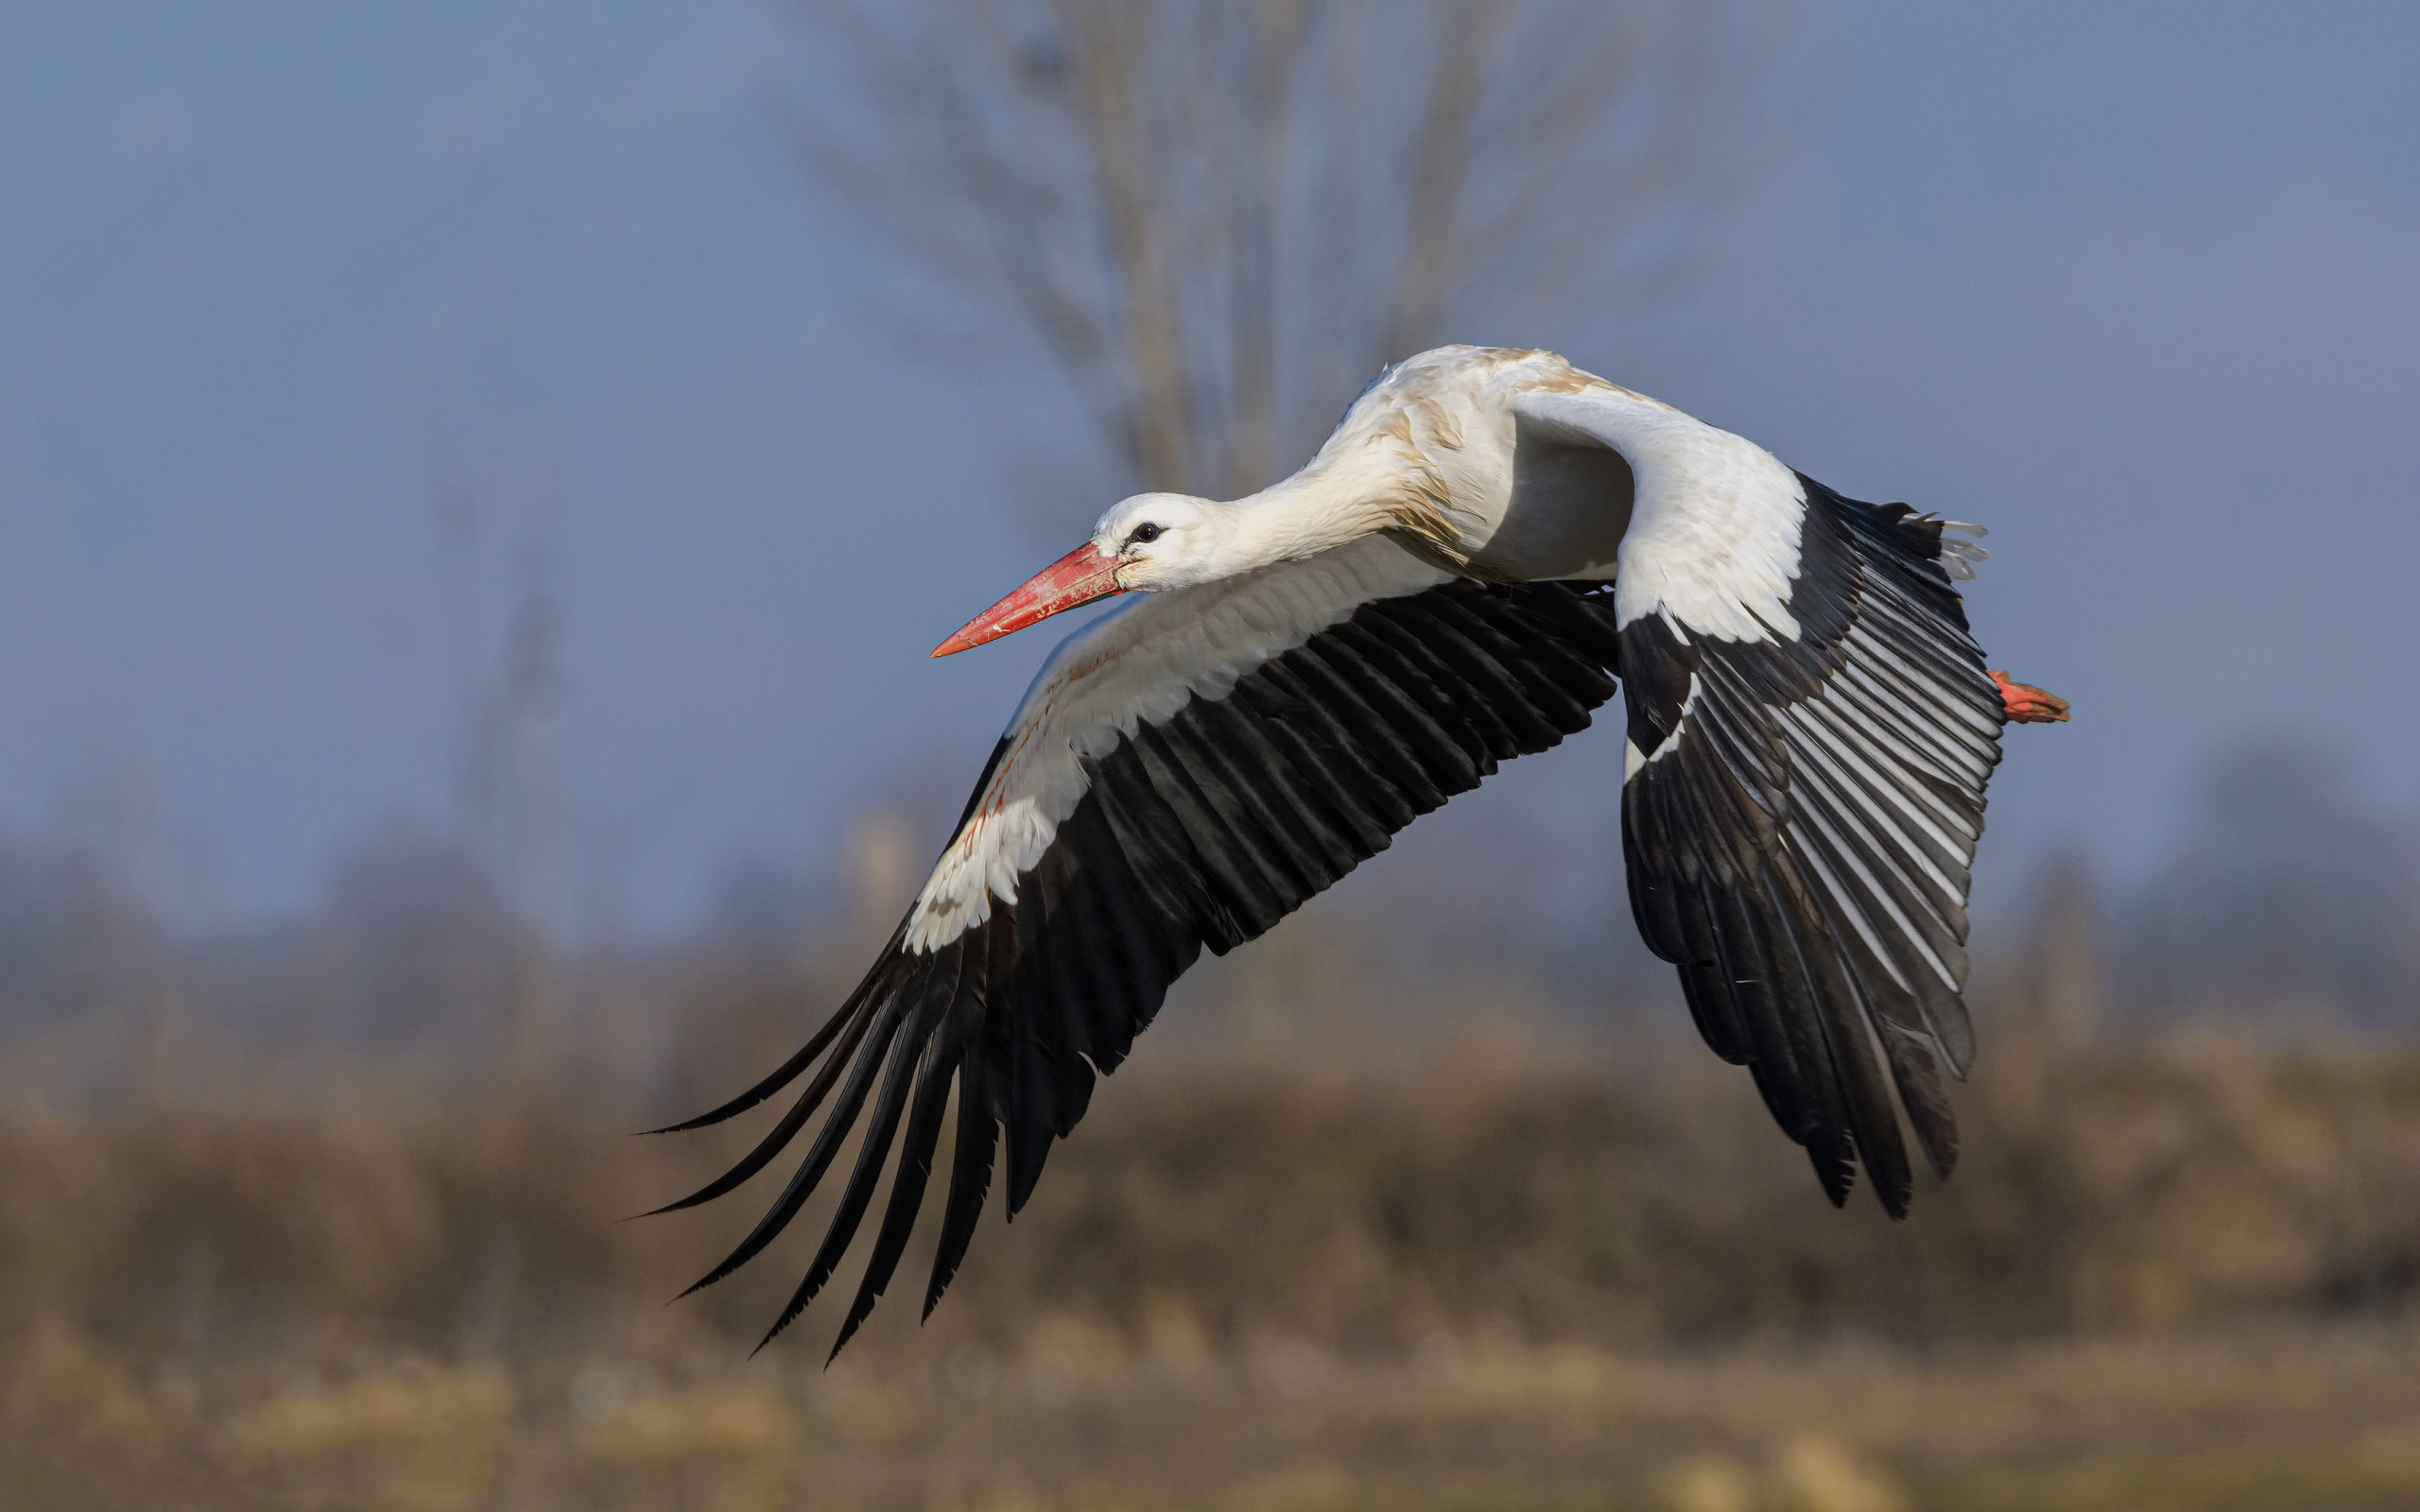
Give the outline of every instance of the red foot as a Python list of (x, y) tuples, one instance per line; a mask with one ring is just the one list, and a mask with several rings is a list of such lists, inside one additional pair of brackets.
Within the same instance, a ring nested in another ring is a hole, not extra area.
[(1988, 674), (1998, 686), (2002, 696), (2009, 721), (2032, 723), (2067, 722), (2069, 718), (2069, 705), (2066, 700), (2037, 687), (2013, 681), (2004, 670), (1992, 670)]

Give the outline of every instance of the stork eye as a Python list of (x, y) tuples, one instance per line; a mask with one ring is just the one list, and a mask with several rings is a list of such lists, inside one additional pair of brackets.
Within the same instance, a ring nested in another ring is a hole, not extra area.
[(1158, 539), (1163, 529), (1155, 524), (1146, 523), (1135, 527), (1130, 535), (1129, 543), (1149, 543)]

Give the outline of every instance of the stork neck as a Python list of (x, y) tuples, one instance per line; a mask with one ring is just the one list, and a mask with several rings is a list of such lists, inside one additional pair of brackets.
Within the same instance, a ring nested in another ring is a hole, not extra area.
[(1391, 522), (1379, 493), (1316, 464), (1260, 491), (1224, 506), (1232, 524), (1227, 547), (1236, 573), (1317, 555), (1386, 528)]

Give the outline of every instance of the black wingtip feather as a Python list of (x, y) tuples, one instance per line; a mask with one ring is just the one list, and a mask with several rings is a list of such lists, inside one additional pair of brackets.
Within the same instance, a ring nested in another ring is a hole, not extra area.
[(839, 1096), (787, 1186), (755, 1227), (723, 1261), (680, 1295), (686, 1296), (722, 1280), (755, 1256), (786, 1228), (819, 1184), (861, 1109), (873, 1078), (897, 1034), (901, 1009), (896, 1000), (879, 1006), (871, 1044), (861, 1049)]
[(873, 1246), (848, 1314), (825, 1364), (829, 1365), (870, 1314), (895, 1272), (924, 1199), (945, 1111), (950, 1082), (971, 1034), (975, 1017), (959, 994), (964, 967), (962, 960), (947, 995), (936, 1001), (937, 1016), (944, 1020), (921, 1055), (913, 1075), (914, 1087), (890, 1192)]
[(921, 1316), (928, 1319), (957, 1273), (975, 1232), (989, 1190), (1000, 1130), (998, 1121), (990, 1114), (978, 1067), (971, 1063), (960, 1072), (957, 1134), (953, 1150), (950, 1189)]
[[(769, 1074), (727, 1103), (688, 1120), (643, 1132), (649, 1134), (683, 1132), (716, 1125), (757, 1106), (804, 1072), (856, 1016), (892, 959), (905, 931), (904, 921), (863, 981), (802, 1048)], [(845, 1051), (836, 1054), (835, 1060), (845, 1058)]]
[(842, 1038), (831, 1057), (782, 1119), (751, 1152), (715, 1180), (681, 1199), (635, 1216), (649, 1217), (691, 1208), (715, 1199), (744, 1184), (772, 1160), (790, 1143), (825, 1098), (872, 1022), (873, 1016), (865, 1013)]
[(1843, 1209), (1856, 1182), (1856, 1157), (1845, 1141), (1826, 1135), (1808, 1140), (1805, 1146), (1824, 1194), (1836, 1209)]
[[(914, 1021), (893, 1037), (885, 1057), (887, 1065), (854, 1166), (809, 1267), (784, 1310), (776, 1331), (802, 1314), (834, 1274), (861, 1224), (893, 1144), (924, 1043), (955, 994), (958, 961), (963, 947), (955, 943), (925, 962), (903, 992), (902, 1019), (912, 1011)], [(934, 978), (943, 978), (951, 984), (948, 993), (933, 993)], [(927, 993), (910, 1005), (906, 998)]]

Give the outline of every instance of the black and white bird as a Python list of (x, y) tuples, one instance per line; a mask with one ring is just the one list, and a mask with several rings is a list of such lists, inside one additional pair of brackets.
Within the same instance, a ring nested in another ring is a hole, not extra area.
[(725, 1175), (664, 1212), (725, 1195), (775, 1160), (827, 1109), (770, 1211), (698, 1287), (730, 1275), (785, 1229), (827, 1176), (855, 1126), (865, 1129), (821, 1245), (768, 1341), (826, 1285), (892, 1169), (871, 1254), (834, 1350), (863, 1322), (902, 1260), (954, 1104), (955, 1134), (926, 1313), (956, 1273), (998, 1171), (1011, 1214), (1183, 971), (1258, 936), (1504, 760), (1553, 747), (1624, 689), (1623, 842), (1635, 922), (1654, 953), (1677, 966), (1695, 1023), (1717, 1055), (1745, 1067), (1837, 1204), (1861, 1164), (1885, 1208), (1904, 1212), (1912, 1182), (1893, 1094), (1934, 1170), (1948, 1173), (1958, 1143), (1942, 1072), (1963, 1074), (1975, 1043), (1963, 1000), (1968, 876), (2005, 721), (2065, 719), (2065, 702), (1986, 670), (1951, 580), (1971, 577), (1977, 528), (1841, 496), (1745, 440), (1540, 352), (1454, 347), (1421, 353), (1380, 375), (1301, 472), (1237, 502), (1146, 492), (1111, 507), (1090, 539), (940, 645), (949, 655), (1113, 594), (1132, 595), (1062, 644), (1011, 717), (931, 876), (861, 984), (789, 1060), (731, 1102), (675, 1128), (717, 1124), (804, 1082), (764, 1140)]

